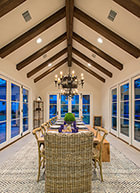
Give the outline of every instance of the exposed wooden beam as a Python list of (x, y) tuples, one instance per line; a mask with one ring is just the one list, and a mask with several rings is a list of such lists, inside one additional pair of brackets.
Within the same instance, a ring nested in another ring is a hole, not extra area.
[(9, 12), (14, 9), (21, 4), (26, 1), (28, 0), (11, 0), (13, 1), (9, 0), (1, 0), (0, 3), (0, 18)]
[(26, 32), (22, 35), (17, 38), (2, 48), (0, 50), (0, 57), (4, 58), (5, 56), (9, 55), (9, 54), (17, 49), (32, 39), (41, 33), (46, 30), (50, 27), (55, 24), (59, 21), (64, 18), (66, 14), (65, 9), (65, 7), (61, 9), (46, 19), (44, 20), (34, 27)]
[(36, 78), (34, 80), (35, 84), (37, 82), (46, 76), (50, 73), (52, 72), (62, 65), (67, 62), (68, 59), (66, 57), (65, 59), (61, 61), (57, 64), (45, 72), (40, 75)]
[(46, 61), (35, 68), (29, 72), (27, 74), (28, 79), (29, 78), (41, 70), (45, 67), (50, 63), (51, 63), (60, 57), (67, 52), (67, 48), (63, 49), (63, 50), (59, 52), (55, 55)]
[(38, 58), (42, 55), (49, 51), (56, 46), (65, 40), (66, 40), (66, 33), (63, 34), (48, 44), (36, 52), (34, 53), (30, 56), (25, 59), (16, 65), (17, 70), (20, 70), (25, 67), (32, 62)]
[(74, 0), (66, 0), (66, 23), (67, 35), (67, 39), (68, 55), (68, 65), (69, 67), (72, 66), (72, 60), (71, 62), (72, 58), (72, 41), (73, 25), (73, 20), (74, 4)]
[(86, 25), (100, 34), (118, 46), (133, 56), (137, 58), (140, 56), (140, 49), (139, 49), (130, 43), (126, 40), (121, 37), (106, 27), (91, 17), (79, 9), (75, 7), (74, 10), (74, 17), (75, 17)]
[(92, 75), (98, 79), (103, 82), (105, 82), (105, 79), (103, 78), (99, 75), (90, 69), (88, 68), (84, 65), (78, 61), (76, 59), (72, 58), (72, 62), (73, 62), (80, 67)]
[(91, 65), (99, 70), (105, 74), (110, 77), (112, 77), (112, 73), (103, 67), (101, 66), (97, 63), (92, 60), (86, 56), (85, 55), (74, 48), (72, 48), (72, 52), (87, 62), (91, 64)]
[(126, 9), (130, 12), (136, 16), (140, 18), (140, 0), (122, 0), (124, 1), (120, 0), (112, 0), (121, 6)]
[(123, 64), (122, 64), (107, 54), (98, 48), (96, 47), (92, 44), (77, 34), (73, 32), (73, 39), (75, 40), (84, 46), (88, 49), (95, 53), (102, 58), (111, 64), (115, 67), (119, 69), (120, 70), (124, 69), (123, 68)]

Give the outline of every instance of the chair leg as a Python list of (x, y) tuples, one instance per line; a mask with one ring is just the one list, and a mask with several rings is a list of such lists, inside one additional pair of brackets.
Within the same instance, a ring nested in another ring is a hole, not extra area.
[(102, 162), (99, 162), (100, 171), (101, 181), (103, 181), (103, 177), (102, 170)]
[(97, 168), (95, 159), (94, 162), (94, 167)]
[(40, 174), (41, 162), (40, 157), (39, 155), (38, 164), (38, 173), (37, 182), (39, 182)]

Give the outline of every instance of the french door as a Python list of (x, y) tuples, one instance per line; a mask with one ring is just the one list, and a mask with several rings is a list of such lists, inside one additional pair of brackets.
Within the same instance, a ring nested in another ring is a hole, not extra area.
[(129, 143), (131, 142), (131, 133), (130, 129), (131, 123), (131, 105), (130, 101), (131, 97), (131, 93), (130, 90), (131, 90), (129, 81), (126, 82), (121, 84), (119, 88), (120, 89), (119, 92), (120, 93), (119, 96), (119, 137), (121, 138)]
[(111, 89), (111, 132), (117, 136), (130, 144), (131, 144), (139, 149), (140, 149), (140, 75), (138, 75), (133, 78), (130, 78), (129, 80), (117, 85), (117, 86)]
[(117, 136), (118, 136), (118, 89), (119, 88), (115, 87), (111, 89), (111, 132)]
[[(58, 95), (54, 94), (55, 95), (50, 94), (49, 97), (49, 118), (51, 118), (57, 115), (58, 115), (59, 118), (64, 118), (65, 114), (66, 113), (70, 112), (74, 113), (76, 118), (81, 118), (81, 116), (83, 116), (83, 120), (88, 126), (90, 123), (90, 117), (91, 119), (90, 112), (90, 95), (75, 95), (71, 98), (66, 97), (68, 96), (57, 94)], [(52, 103), (52, 99), (55, 98), (55, 102)]]
[(12, 142), (29, 130), (29, 106), (28, 108), (29, 100), (29, 90), (16, 82), (13, 81), (3, 76), (0, 76), (0, 148), (3, 147), (9, 143)]

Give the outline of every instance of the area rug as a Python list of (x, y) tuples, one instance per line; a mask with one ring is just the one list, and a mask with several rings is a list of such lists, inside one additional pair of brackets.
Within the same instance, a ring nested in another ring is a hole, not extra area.
[[(0, 165), (0, 193), (44, 193), (45, 180), (44, 179), (44, 170), (41, 171), (41, 177), (39, 183), (36, 182), (38, 169), (37, 166), (37, 145), (35, 139), (31, 137), (31, 141), (25, 144), (23, 148), (14, 155), (11, 159)], [(140, 168), (127, 158), (113, 146), (111, 144), (110, 148), (111, 152), (111, 163), (103, 163), (103, 172), (104, 182), (101, 183), (100, 180), (99, 169), (93, 169), (92, 189), (92, 193), (140, 193)]]

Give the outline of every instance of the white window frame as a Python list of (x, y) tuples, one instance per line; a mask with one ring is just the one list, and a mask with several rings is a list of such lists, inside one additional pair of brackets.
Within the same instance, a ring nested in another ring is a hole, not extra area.
[[(57, 106), (58, 118), (62, 117), (61, 116), (61, 98), (60, 94), (56, 93), (58, 92), (53, 91), (51, 92), (46, 93), (46, 99), (47, 103), (46, 101), (45, 114), (46, 114), (45, 117), (47, 122), (49, 119), (49, 96), (52, 95), (57, 95)], [(91, 111), (93, 108), (93, 95), (90, 91), (89, 93), (82, 91), (82, 94), (81, 93), (80, 91), (79, 94), (79, 119), (82, 115), (82, 95), (83, 95), (90, 95), (90, 125), (93, 126), (93, 111)], [(68, 112), (71, 112), (71, 108), (72, 104), (71, 105), (71, 100), (69, 100), (68, 105)]]
[[(118, 136), (122, 139), (129, 143), (130, 145), (131, 143), (131, 81), (129, 80), (127, 80), (123, 82), (119, 85), (119, 101), (118, 105), (119, 103), (119, 107), (118, 122), (118, 128), (119, 134)], [(125, 85), (126, 84), (128, 83), (129, 85), (129, 101), (128, 99), (129, 105), (129, 119), (128, 117), (129, 123), (129, 136), (124, 135), (126, 134), (121, 133), (120, 121), (121, 117), (120, 118), (121, 108), (121, 101), (122, 103), (121, 98), (121, 86)]]
[[(117, 85), (113, 87), (110, 89), (110, 99), (111, 103), (110, 108), (110, 112), (111, 116), (110, 121), (110, 129), (111, 133), (112, 133), (117, 136), (118, 136), (118, 109), (119, 111), (118, 106), (118, 98), (119, 90)], [(116, 130), (112, 129), (112, 90), (115, 90), (113, 89), (117, 89), (117, 113), (116, 117), (117, 121), (117, 129)]]
[[(18, 81), (17, 81), (5, 74), (0, 72), (0, 78), (1, 78), (7, 81), (7, 108), (6, 106), (7, 114), (7, 120), (6, 137), (6, 141), (1, 144), (0, 145), (0, 149), (15, 141), (23, 135), (23, 136), (30, 132), (31, 132), (32, 128), (32, 120), (33, 122), (32, 115), (32, 108), (33, 110), (32, 101), (32, 96), (31, 91), (32, 89)], [(20, 122), (20, 134), (12, 138), (11, 137), (11, 83), (15, 84), (19, 86), (20, 86)], [(28, 117), (30, 117), (30, 119), (28, 121), (28, 127), (29, 129), (23, 133), (22, 126), (22, 119), (23, 119), (21, 110), (22, 106), (22, 91), (21, 87), (23, 86), (23, 87), (28, 90), (29, 96), (28, 94), (29, 99), (28, 106), (29, 110), (28, 113)]]

